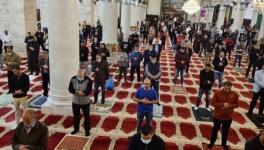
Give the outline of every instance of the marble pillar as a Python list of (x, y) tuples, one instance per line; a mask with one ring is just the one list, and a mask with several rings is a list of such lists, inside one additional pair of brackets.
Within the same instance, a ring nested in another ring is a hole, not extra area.
[(48, 22), (47, 24), (48, 20), (47, 15), (48, 15), (47, 0), (39, 0), (40, 2), (38, 3), (40, 3), (39, 7), (40, 11), (40, 16), (41, 22), (40, 20), (42, 28), (45, 27), (47, 28), (48, 26)]
[(89, 24), (93, 24), (93, 17), (94, 13), (93, 15), (94, 9), (94, 1), (92, 0), (82, 0), (81, 4), (79, 1), (80, 20), (80, 22), (86, 21)]
[(50, 78), (50, 87), (49, 96), (47, 101), (42, 107), (42, 112), (49, 114), (72, 115), (71, 107), (72, 99), (72, 95), (68, 91), (68, 87), (70, 80), (72, 76), (76, 75), (78, 68), (78, 64), (79, 56), (78, 52), (79, 46), (79, 29), (78, 24), (79, 18), (78, 1), (74, 0), (68, 0), (67, 3), (63, 0), (47, 0), (48, 15), (49, 37), (49, 44)]
[(262, 18), (262, 20), (259, 33), (258, 40), (262, 38), (264, 38), (264, 18)]
[(99, 9), (98, 15), (98, 17), (102, 24), (103, 28), (103, 35), (102, 42), (106, 43), (107, 44), (115, 44), (117, 43), (117, 39), (118, 27), (117, 28), (118, 14), (117, 3), (113, 2), (104, 2), (100, 1), (95, 5), (98, 5), (97, 9)]
[(224, 23), (225, 17), (225, 12), (226, 8), (224, 6), (220, 6), (219, 11), (217, 22), (217, 28), (220, 29)]
[(258, 13), (259, 15), (258, 11), (254, 10), (251, 21), (251, 25), (252, 27), (257, 23)]
[(147, 9), (147, 14), (150, 15), (158, 15), (158, 17), (161, 13), (161, 0), (152, 0), (150, 1), (149, 1)]
[(25, 48), (24, 39), (27, 34), (27, 32), (35, 32), (37, 28), (37, 24), (36, 5), (36, 0), (25, 0), (21, 1), (13, 0), (0, 0), (0, 15), (1, 13), (0, 17), (0, 36), (2, 36), (4, 30), (8, 30), (12, 37), (12, 43), (14, 47), (14, 50), (17, 51), (25, 50)]
[(124, 34), (124, 40), (128, 40), (128, 39), (130, 32), (130, 19), (131, 15), (130, 4), (127, 4), (123, 3), (121, 7), (121, 24), (122, 30)]
[(131, 16), (130, 25), (133, 26), (137, 26), (137, 22), (141, 23), (140, 22), (140, 18), (141, 14), (140, 15), (141, 11), (140, 13), (140, 7), (135, 5), (131, 5), (131, 12), (132, 12)]
[(234, 11), (235, 15), (234, 13), (234, 18), (233, 25), (231, 27), (232, 31), (239, 30), (241, 28), (243, 21), (244, 9), (240, 6), (242, 5), (238, 4), (235, 9)]

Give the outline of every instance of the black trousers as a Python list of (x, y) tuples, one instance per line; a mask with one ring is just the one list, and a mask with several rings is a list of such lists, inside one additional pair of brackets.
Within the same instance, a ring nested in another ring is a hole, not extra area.
[(101, 88), (102, 94), (101, 104), (102, 102), (102, 104), (105, 103), (105, 82), (101, 82), (95, 81), (94, 84), (94, 103), (97, 103), (99, 90), (98, 90), (100, 85)]
[(44, 96), (48, 96), (48, 86), (50, 82), (50, 80), (49, 73), (42, 73), (42, 86), (44, 91), (43, 94)]
[(214, 145), (215, 142), (217, 138), (217, 134), (220, 129), (221, 125), (222, 127), (222, 144), (220, 145), (225, 146), (226, 146), (227, 142), (228, 135), (230, 126), (231, 126), (232, 120), (233, 119), (227, 120), (221, 120), (214, 118), (213, 121), (214, 125), (212, 131), (210, 142), (210, 145)]
[(90, 104), (81, 105), (72, 103), (72, 108), (74, 119), (74, 129), (75, 131), (79, 131), (80, 123), (80, 110), (81, 108), (83, 113), (84, 119), (84, 128), (86, 133), (89, 133), (90, 131)]
[(122, 73), (124, 76), (124, 80), (127, 81), (127, 68), (125, 67), (119, 67), (119, 76), (118, 80), (119, 82), (122, 78)]
[(137, 81), (140, 82), (140, 66), (133, 66), (131, 65), (130, 73), (130, 77), (131, 83), (133, 81), (134, 77), (134, 73), (136, 70), (137, 76)]
[(10, 93), (10, 88), (11, 82), (10, 84), (11, 80), (11, 77), (15, 74), (11, 71), (9, 71), (7, 72), (8, 82), (8, 86), (9, 90), (8, 93)]
[(263, 115), (261, 114), (263, 114), (264, 106), (264, 88), (261, 88), (259, 92), (255, 93), (254, 91), (253, 94), (252, 101), (251, 101), (248, 113), (251, 114), (253, 113), (253, 109), (254, 109), (258, 99), (260, 99), (259, 114)]
[(29, 55), (28, 60), (28, 68), (31, 73), (33, 73), (35, 71), (37, 73), (39, 73), (38, 58), (39, 57), (37, 52), (35, 52), (29, 51), (28, 54)]
[(246, 71), (246, 76), (247, 78), (251, 69), (251, 67), (253, 67), (252, 76), (253, 79), (255, 74), (256, 68), (256, 63), (252, 63), (250, 60), (248, 67)]

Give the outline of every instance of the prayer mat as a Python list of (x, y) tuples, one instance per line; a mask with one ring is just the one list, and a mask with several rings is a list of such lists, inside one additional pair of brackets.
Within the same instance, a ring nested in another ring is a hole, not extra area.
[[(213, 150), (224, 150), (221, 145), (214, 145), (212, 149)], [(208, 144), (206, 143), (202, 143), (203, 150), (208, 150)], [(232, 150), (234, 150), (230, 148), (232, 147), (228, 146), (229, 150)]]
[(2, 106), (6, 106), (10, 104), (11, 104), (13, 99), (12, 94), (2, 94), (0, 97), (0, 105)]
[(42, 105), (46, 102), (48, 97), (40, 95), (35, 96), (37, 97), (31, 98), (33, 99), (29, 102), (28, 106), (31, 108), (41, 108)]
[(182, 95), (185, 95), (187, 93), (185, 87), (179, 86), (171, 86), (171, 93)]
[(254, 123), (256, 127), (260, 129), (264, 129), (264, 115), (255, 114), (249, 115), (251, 114), (246, 113), (247, 117)]
[(199, 108), (196, 110), (193, 109), (196, 107), (192, 107), (192, 110), (196, 120), (197, 121), (212, 122), (213, 120), (212, 116), (212, 112), (207, 110), (206, 108)]
[(92, 105), (91, 106), (91, 111), (94, 112), (102, 113), (106, 113), (110, 112), (114, 104), (114, 102), (112, 101), (105, 101), (105, 103), (103, 104), (101, 104), (100, 100), (96, 103), (98, 104)]
[(66, 135), (60, 142), (56, 147), (55, 150), (84, 150), (88, 149), (87, 145), (89, 138), (81, 136), (71, 135)]

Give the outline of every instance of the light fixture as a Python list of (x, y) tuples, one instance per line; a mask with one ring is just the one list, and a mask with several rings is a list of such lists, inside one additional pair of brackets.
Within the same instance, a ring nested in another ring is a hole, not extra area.
[(196, 0), (188, 0), (182, 7), (183, 10), (187, 13), (191, 15), (192, 15), (199, 11), (201, 8), (199, 4)]

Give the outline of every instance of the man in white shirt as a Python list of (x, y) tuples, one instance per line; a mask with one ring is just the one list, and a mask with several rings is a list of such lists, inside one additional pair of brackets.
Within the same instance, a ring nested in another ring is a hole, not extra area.
[(262, 115), (263, 115), (264, 103), (264, 64), (262, 64), (262, 69), (261, 69), (257, 71), (256, 72), (254, 78), (255, 84), (254, 82), (253, 89), (253, 95), (251, 103), (250, 102), (250, 107), (248, 113), (250, 116), (253, 112), (253, 110), (255, 106), (258, 99), (260, 99), (259, 114)]
[(6, 31), (5, 29), (4, 34), (2, 38), (5, 52), (6, 54), (7, 48), (8, 47), (12, 47), (13, 49), (12, 42), (12, 38), (10, 34), (9, 34), (7, 30)]

